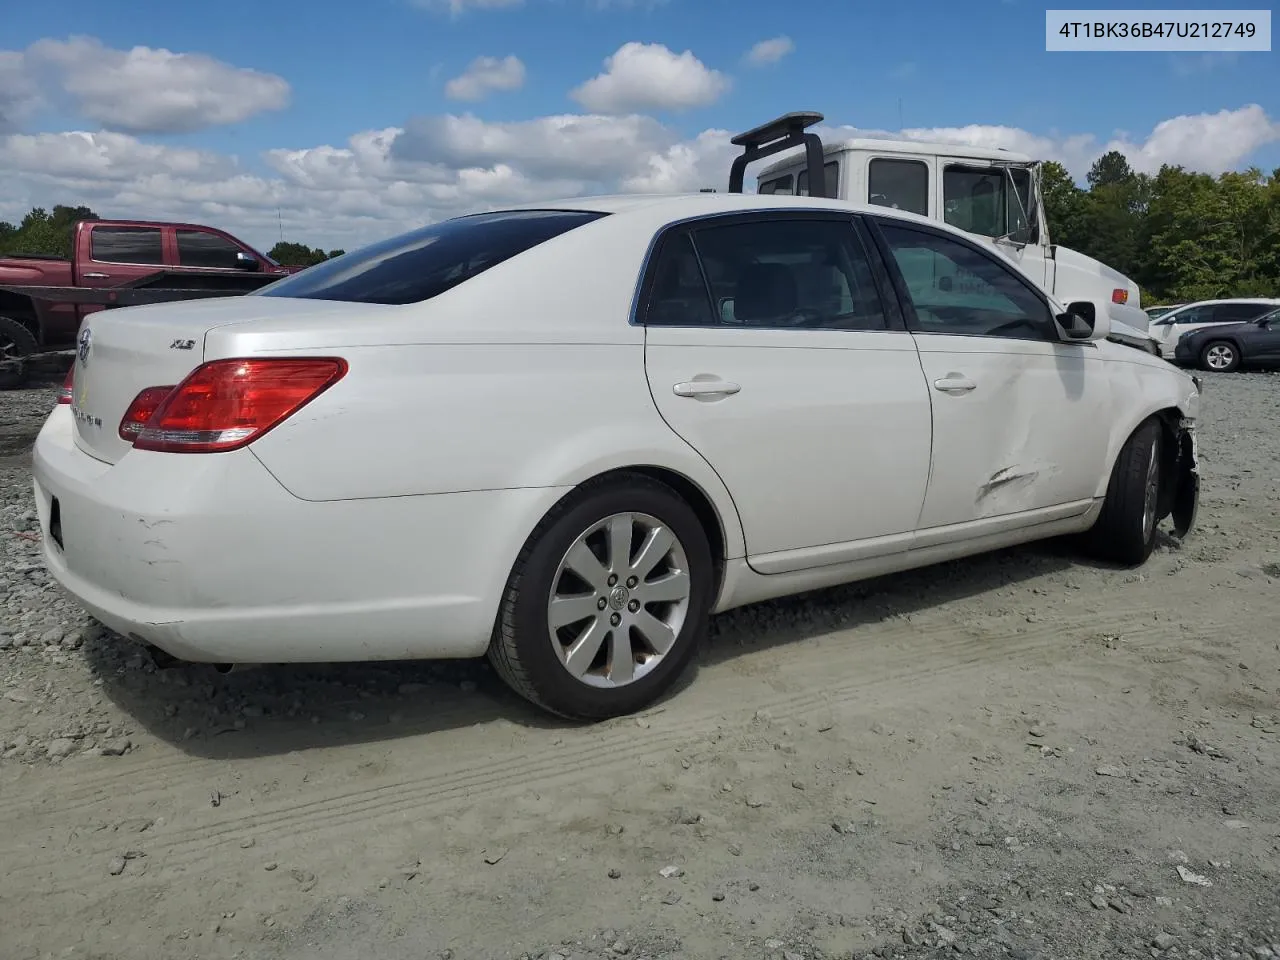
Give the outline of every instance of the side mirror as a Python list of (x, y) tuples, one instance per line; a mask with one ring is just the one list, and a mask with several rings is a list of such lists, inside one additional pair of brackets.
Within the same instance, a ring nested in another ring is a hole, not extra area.
[(259, 260), (243, 251), (237, 251), (236, 256), (236, 264), (239, 269), (250, 271), (256, 271), (261, 268), (261, 264)]
[(1086, 341), (1094, 339), (1097, 326), (1097, 313), (1095, 304), (1089, 301), (1076, 301), (1067, 305), (1067, 311), (1055, 317), (1064, 338), (1071, 341)]

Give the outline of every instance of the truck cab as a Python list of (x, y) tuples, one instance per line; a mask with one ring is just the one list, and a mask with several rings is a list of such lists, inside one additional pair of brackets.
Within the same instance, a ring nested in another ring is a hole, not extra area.
[[(1148, 332), (1149, 318), (1141, 308), (1138, 284), (1097, 260), (1051, 242), (1040, 189), (1040, 162), (1017, 152), (952, 144), (865, 138), (821, 144), (822, 192), (811, 191), (809, 173), (816, 150), (785, 157), (760, 171), (756, 192), (766, 194), (817, 195), (903, 210), (952, 225), (986, 241), (1061, 302), (1088, 301), (1109, 315), (1112, 339), (1158, 354), (1158, 348)], [(792, 134), (821, 120), (820, 114), (792, 114)]]
[[(0, 257), (0, 316), (23, 326), (35, 343), (49, 347), (73, 341), (82, 318), (107, 306), (111, 300), (104, 296), (97, 303), (74, 292), (114, 289), (161, 280), (172, 286), (235, 288), (243, 292), (298, 270), (281, 265), (227, 232), (200, 224), (130, 220), (84, 220), (75, 224), (71, 257)], [(66, 288), (67, 296), (59, 296), (56, 288)]]

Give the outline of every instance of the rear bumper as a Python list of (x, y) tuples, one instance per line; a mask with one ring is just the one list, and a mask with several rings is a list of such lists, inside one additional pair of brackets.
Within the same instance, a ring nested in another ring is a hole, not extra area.
[(92, 614), (115, 631), (149, 642), (179, 658), (207, 662), (309, 662), (480, 656), (486, 650), (503, 585), (526, 534), (565, 491), (547, 488), (324, 502), (303, 501), (286, 492), (248, 449), (216, 455), (176, 455), (131, 451), (113, 465), (96, 460), (74, 446), (71, 413), (62, 406), (51, 415), (38, 436), (34, 451), (34, 488), (46, 563), (53, 577)]

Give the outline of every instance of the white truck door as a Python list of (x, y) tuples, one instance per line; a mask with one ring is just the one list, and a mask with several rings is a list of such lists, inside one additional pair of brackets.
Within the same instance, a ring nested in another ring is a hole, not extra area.
[(972, 158), (954, 157), (938, 157), (937, 202), (941, 215), (935, 218), (986, 240), (1003, 257), (1017, 266), (1038, 285), (1049, 289), (1053, 279), (1049, 276), (1044, 248), (1036, 244), (1015, 242), (1013, 236), (1029, 222), (1030, 191), (1030, 171), (1016, 167), (1017, 187), (1011, 178), (1007, 167)]

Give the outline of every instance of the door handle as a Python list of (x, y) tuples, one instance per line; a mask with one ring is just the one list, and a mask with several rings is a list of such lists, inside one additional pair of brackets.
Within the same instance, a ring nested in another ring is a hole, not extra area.
[(105, 273), (91, 272), (86, 272), (82, 274), (82, 277), (87, 278), (109, 278), (109, 275)]
[(950, 393), (962, 393), (974, 390), (977, 385), (974, 381), (959, 375), (952, 375), (934, 381), (934, 387), (940, 391)]
[(738, 393), (741, 389), (739, 384), (721, 380), (695, 380), (677, 383), (673, 387), (674, 394), (681, 397), (691, 398), (725, 396)]

